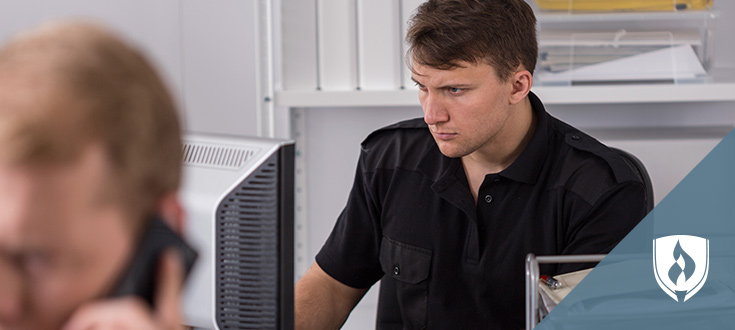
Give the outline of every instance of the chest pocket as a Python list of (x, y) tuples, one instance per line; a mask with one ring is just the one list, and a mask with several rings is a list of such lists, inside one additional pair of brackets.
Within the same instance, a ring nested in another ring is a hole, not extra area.
[(432, 256), (430, 250), (402, 243), (383, 236), (382, 240), (379, 259), (385, 276), (383, 280), (391, 279), (396, 289), (395, 295), (401, 314), (401, 318), (406, 329), (425, 329), (427, 324), (428, 292), (428, 281)]

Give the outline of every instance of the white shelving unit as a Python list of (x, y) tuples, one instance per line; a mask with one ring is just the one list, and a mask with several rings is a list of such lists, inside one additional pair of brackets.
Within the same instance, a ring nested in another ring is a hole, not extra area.
[[(546, 104), (602, 104), (689, 102), (720, 102), (735, 101), (735, 81), (728, 81), (693, 84), (659, 84), (643, 85), (639, 84), (621, 85), (574, 86), (539, 86), (532, 89)], [(417, 91), (413, 89), (404, 90), (360, 91), (276, 91), (275, 96), (276, 106), (291, 107), (336, 107), (367, 106), (419, 106)]]
[[(340, 45), (364, 45), (360, 50), (361, 55), (354, 61), (358, 68), (336, 70), (334, 61), (324, 62), (328, 49), (322, 49), (317, 56), (322, 59), (320, 67), (312, 71), (324, 71), (317, 77), (300, 75), (296, 72), (286, 70), (284, 88), (275, 91), (275, 106), (296, 108), (323, 107), (364, 107), (419, 106), (415, 87), (395, 83), (407, 70), (395, 67), (403, 58), (401, 47), (377, 47), (384, 50), (389, 48), (393, 57), (385, 57), (385, 52), (371, 51), (368, 44), (364, 42), (367, 28), (373, 25), (357, 12), (357, 23), (346, 23), (346, 29), (353, 32), (344, 35)], [(688, 102), (723, 102), (735, 101), (735, 69), (722, 69), (715, 65), (706, 81), (697, 83), (586, 85), (554, 86), (537, 81), (533, 90), (548, 104), (610, 104)], [(578, 25), (596, 27), (622, 26), (633, 29), (654, 29), (662, 27), (688, 28), (697, 37), (697, 28), (701, 26), (703, 44), (697, 46), (706, 47), (711, 21), (721, 15), (716, 11), (640, 12), (608, 13), (564, 13), (539, 11), (537, 17), (541, 30), (552, 27), (565, 27)], [(312, 49), (293, 49), (292, 61), (299, 71), (310, 65)], [(390, 40), (390, 46), (401, 40), (392, 34), (397, 32), (404, 33), (405, 26), (373, 33), (370, 40)], [(350, 84), (332, 86), (325, 84), (326, 73), (343, 74)], [(359, 81), (356, 87), (352, 81), (357, 81), (352, 76), (357, 72), (373, 72), (376, 81), (370, 86)], [(373, 68), (362, 67), (372, 62), (365, 61), (377, 53), (384, 57), (378, 64), (385, 62), (385, 66)], [(402, 7), (418, 5), (421, 1), (403, 1), (400, 18), (404, 20), (412, 9)], [(337, 10), (326, 5), (326, 0), (310, 0), (322, 5), (321, 10)], [(381, 74), (387, 80), (383, 85), (378, 81)], [(343, 15), (349, 10), (341, 10), (333, 13)], [(305, 25), (293, 30), (303, 33)], [(286, 63), (290, 63), (289, 54), (285, 54)], [(384, 9), (389, 9), (393, 5), (383, 4)], [(317, 21), (326, 19), (323, 14)], [(316, 38), (319, 43), (324, 38)]]

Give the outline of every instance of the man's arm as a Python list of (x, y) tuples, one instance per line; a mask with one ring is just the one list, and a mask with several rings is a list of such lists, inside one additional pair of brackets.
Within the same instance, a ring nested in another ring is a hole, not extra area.
[(356, 289), (343, 284), (333, 278), (321, 269), (316, 261), (295, 285), (295, 329), (299, 330), (322, 329), (339, 329), (343, 324), (352, 310), (367, 291), (367, 289)]
[[(593, 205), (588, 208), (580, 208), (580, 212), (571, 211), (570, 226), (570, 239), (562, 253), (566, 255), (587, 254), (607, 254), (646, 216), (645, 197), (645, 192), (643, 184), (639, 182), (628, 182), (614, 187), (608, 191)], [(594, 264), (559, 264), (559, 273), (564, 273), (594, 266)]]

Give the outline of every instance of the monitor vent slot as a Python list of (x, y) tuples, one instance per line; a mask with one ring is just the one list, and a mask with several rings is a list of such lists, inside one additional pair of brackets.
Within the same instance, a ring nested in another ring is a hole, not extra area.
[(278, 192), (278, 155), (274, 154), (225, 198), (217, 209), (216, 237), (216, 293), (215, 302), (217, 323), (220, 329), (279, 329), (278, 289), (280, 276), (279, 271)]
[(192, 143), (184, 143), (182, 153), (182, 160), (184, 165), (195, 165), (220, 168), (233, 169), (240, 169), (259, 149), (239, 148), (212, 144)]

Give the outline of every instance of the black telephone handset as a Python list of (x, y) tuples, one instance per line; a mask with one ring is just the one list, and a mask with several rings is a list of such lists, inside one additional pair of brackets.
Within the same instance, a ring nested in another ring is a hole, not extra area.
[(117, 297), (129, 295), (137, 295), (153, 306), (153, 296), (156, 291), (156, 283), (158, 275), (158, 270), (161, 254), (170, 247), (178, 248), (184, 260), (185, 276), (189, 274), (197, 257), (196, 251), (187, 244), (184, 240), (159, 218), (155, 217), (147, 226), (141, 237), (135, 253), (129, 264), (127, 269), (118, 282), (116, 289), (112, 293), (111, 297)]

